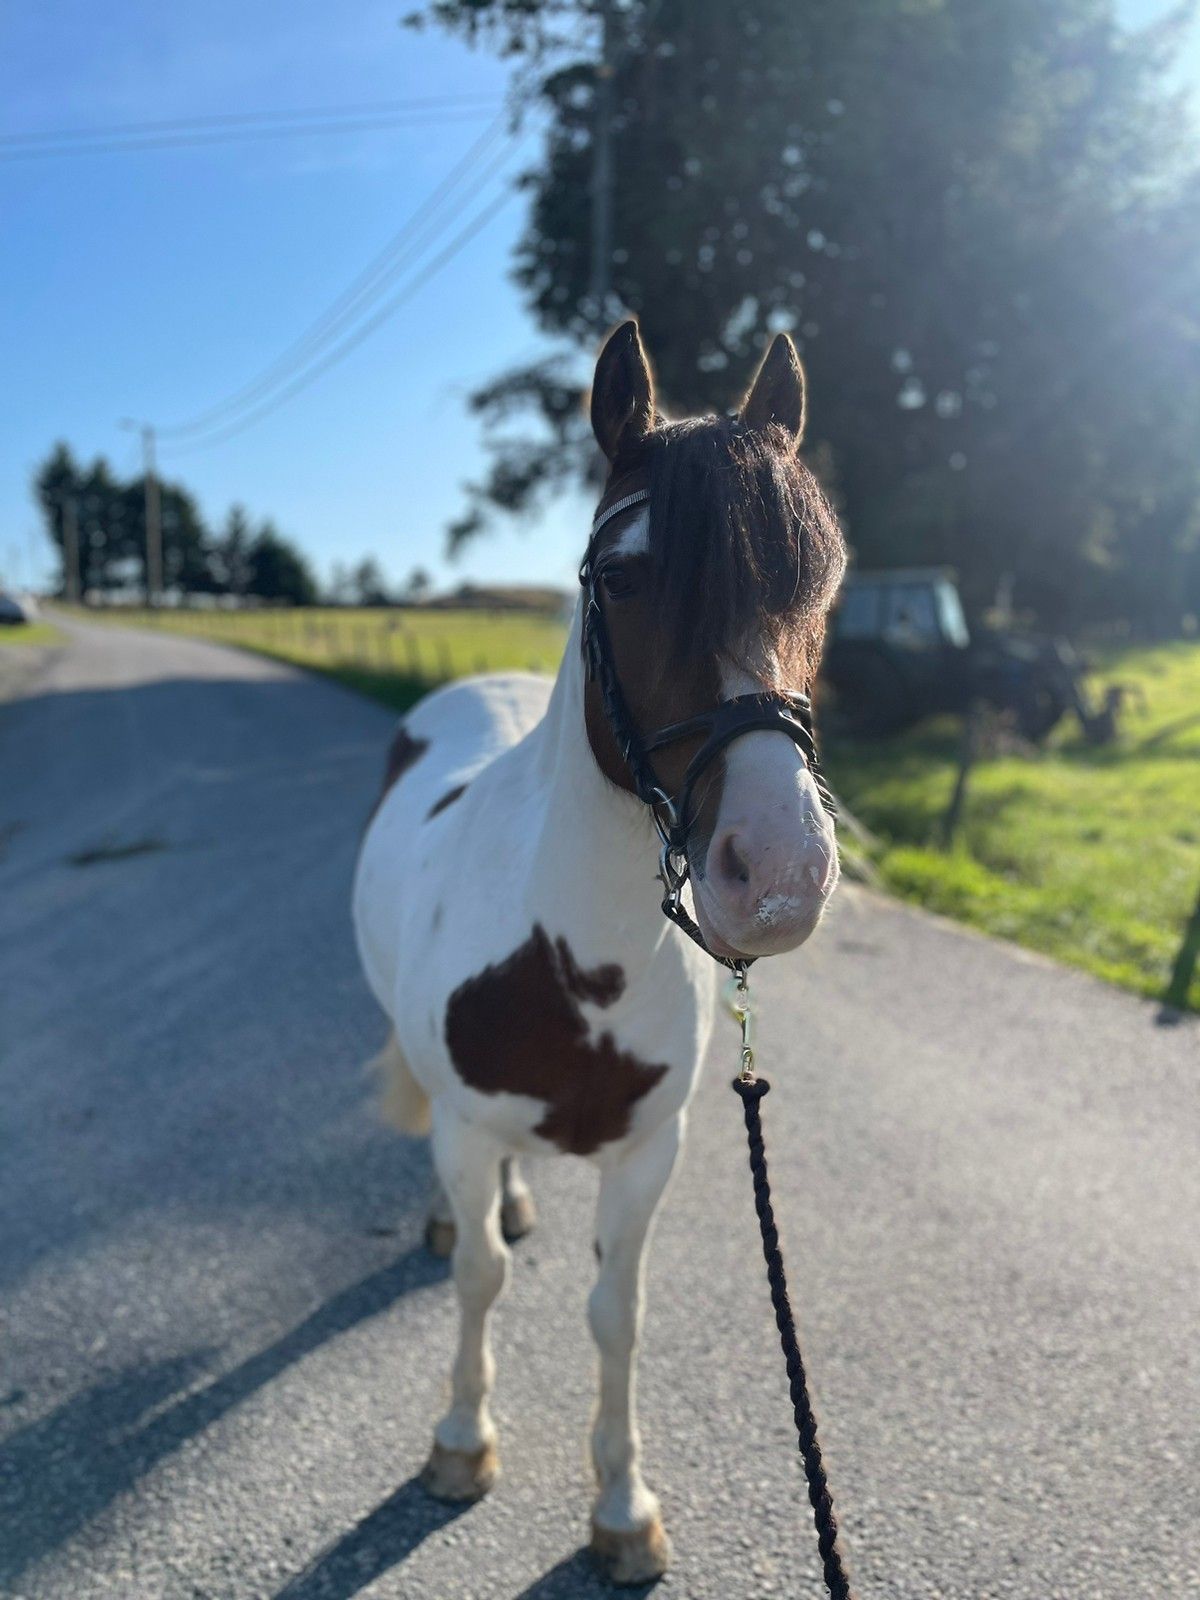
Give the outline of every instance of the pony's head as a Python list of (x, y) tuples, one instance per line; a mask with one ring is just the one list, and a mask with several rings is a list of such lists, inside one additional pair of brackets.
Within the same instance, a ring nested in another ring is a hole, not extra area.
[[(592, 426), (611, 468), (596, 517), (633, 495), (630, 506), (602, 522), (592, 554), (596, 593), (617, 678), (633, 721), (642, 736), (698, 715), (736, 696), (768, 690), (810, 690), (819, 660), (827, 613), (845, 568), (845, 547), (834, 513), (798, 452), (805, 420), (804, 376), (794, 345), (783, 333), (775, 339), (737, 416), (666, 421), (656, 410), (651, 371), (635, 324), (627, 321), (610, 336), (597, 363), (591, 403)], [(704, 770), (688, 809), (687, 853), (698, 922), (711, 951), (729, 957), (768, 955), (796, 947), (810, 935), (839, 876), (833, 824), (800, 748), (785, 732), (744, 733)], [(611, 781), (629, 790), (635, 785), (609, 724), (599, 684), (591, 680), (585, 696), (587, 735), (597, 763)], [(679, 793), (689, 761), (703, 742), (700, 734), (665, 745), (649, 756), (658, 785), (670, 796)]]

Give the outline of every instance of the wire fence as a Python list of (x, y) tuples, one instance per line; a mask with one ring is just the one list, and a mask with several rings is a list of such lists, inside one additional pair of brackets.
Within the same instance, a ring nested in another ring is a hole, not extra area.
[(561, 656), (565, 625), (546, 615), (499, 611), (362, 610), (350, 608), (281, 608), (252, 611), (143, 610), (102, 613), (110, 619), (235, 645), (320, 669), (400, 678), (429, 686), (472, 674), (500, 670), (555, 671)]

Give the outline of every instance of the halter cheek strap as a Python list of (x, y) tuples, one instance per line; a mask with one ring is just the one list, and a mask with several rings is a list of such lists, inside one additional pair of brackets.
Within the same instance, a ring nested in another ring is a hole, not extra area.
[[(619, 751), (630, 772), (638, 797), (650, 808), (661, 839), (660, 876), (664, 886), (663, 913), (712, 957), (735, 972), (744, 972), (753, 958), (734, 959), (720, 956), (709, 948), (700, 929), (683, 906), (682, 893), (689, 875), (687, 841), (692, 821), (692, 801), (699, 779), (723, 751), (738, 738), (754, 731), (784, 732), (799, 747), (827, 814), (836, 816), (835, 806), (819, 765), (809, 696), (798, 692), (768, 691), (734, 697), (703, 713), (642, 737), (631, 715), (619, 681), (603, 609), (597, 591), (597, 534), (618, 515), (649, 500), (649, 491), (640, 488), (599, 509), (579, 576), (584, 598), (582, 646), (588, 675), (599, 687), (605, 715)], [(673, 796), (661, 785), (649, 759), (650, 753), (683, 739), (704, 737), (701, 747), (690, 760), (679, 791)]]

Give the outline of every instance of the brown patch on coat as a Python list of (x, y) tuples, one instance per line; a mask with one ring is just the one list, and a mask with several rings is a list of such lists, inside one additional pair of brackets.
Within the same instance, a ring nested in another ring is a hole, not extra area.
[(436, 801), (427, 814), (426, 821), (430, 820), (451, 805), (460, 798), (468, 786), (464, 783), (453, 788)]
[(561, 936), (553, 942), (537, 923), (529, 939), (509, 956), (464, 982), (449, 998), (444, 1033), (454, 1066), (465, 1083), (485, 1094), (509, 1092), (545, 1101), (547, 1110), (534, 1131), (566, 1152), (585, 1156), (628, 1133), (635, 1104), (667, 1074), (667, 1064), (645, 1063), (619, 1047), (608, 1030), (593, 1039), (579, 1003), (585, 999), (602, 1007), (611, 1005), (625, 989), (624, 973), (615, 963), (582, 969)]
[(416, 765), (429, 747), (429, 739), (415, 739), (406, 726), (400, 723), (387, 749), (387, 764), (384, 768), (384, 784), (374, 805), (374, 810), (378, 811), (390, 789), (399, 781), (410, 767)]
[(389, 746), (382, 787), (371, 813), (373, 819), (384, 799), (398, 780), (429, 748), (429, 740), (413, 737), (402, 722), (398, 727)]

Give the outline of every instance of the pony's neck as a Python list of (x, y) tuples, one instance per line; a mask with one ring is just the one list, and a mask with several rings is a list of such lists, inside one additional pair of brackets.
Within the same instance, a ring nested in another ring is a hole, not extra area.
[(611, 932), (646, 954), (658, 948), (671, 929), (660, 909), (661, 892), (656, 879), (658, 840), (649, 811), (636, 797), (612, 784), (598, 768), (587, 736), (584, 701), (584, 666), (581, 646), (582, 606), (578, 603), (547, 712), (532, 741), (538, 782), (545, 801), (543, 831), (536, 857), (538, 899), (544, 891), (568, 903), (573, 900), (579, 913), (607, 935)]

